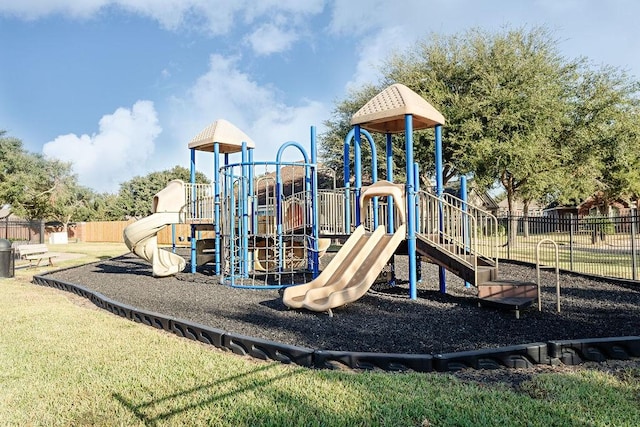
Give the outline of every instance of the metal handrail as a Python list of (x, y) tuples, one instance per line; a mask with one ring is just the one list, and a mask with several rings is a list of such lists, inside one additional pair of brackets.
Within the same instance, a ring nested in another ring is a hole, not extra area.
[(184, 183), (185, 199), (185, 204), (181, 211), (184, 215), (184, 221), (188, 223), (199, 222), (213, 222), (214, 218), (214, 212), (215, 198), (213, 192), (213, 185), (209, 184), (202, 184)]
[(477, 283), (478, 257), (478, 243), (476, 218), (470, 215), (466, 210), (447, 201), (442, 198), (425, 191), (419, 191), (416, 198), (418, 206), (418, 233), (455, 259), (474, 268), (474, 283)]
[(493, 261), (497, 269), (498, 265), (498, 248), (499, 248), (497, 236), (498, 228), (498, 220), (493, 214), (457, 197), (447, 193), (442, 194), (443, 199), (455, 206), (457, 206), (466, 211), (471, 217), (476, 218), (476, 223), (480, 223), (486, 231), (493, 230), (494, 237), (494, 244), (488, 247), (492, 250), (488, 253), (482, 251), (481, 255)]
[[(452, 256), (474, 268), (475, 283), (477, 283), (478, 256), (490, 261), (497, 269), (498, 265), (498, 242), (497, 237), (498, 224), (497, 219), (494, 215), (456, 197), (448, 194), (439, 197), (434, 194), (421, 190), (417, 193), (418, 213), (418, 232)], [(488, 240), (490, 244), (484, 244), (480, 238), (482, 233)]]
[[(560, 301), (559, 259), (559, 248), (556, 242), (551, 239), (546, 238), (539, 241), (536, 246), (536, 268), (537, 276), (538, 308), (540, 312), (542, 310), (541, 297), (541, 277), (540, 273), (541, 269), (540, 258), (540, 249), (542, 244), (549, 243), (553, 244), (555, 252), (555, 261), (556, 283), (556, 293), (557, 311), (559, 314), (561, 310)], [(553, 266), (546, 268), (554, 268)]]

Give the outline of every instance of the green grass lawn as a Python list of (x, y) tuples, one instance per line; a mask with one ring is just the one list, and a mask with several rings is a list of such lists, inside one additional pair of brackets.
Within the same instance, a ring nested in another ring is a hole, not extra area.
[[(606, 241), (592, 244), (590, 235), (581, 234), (574, 236), (574, 248), (570, 249), (568, 233), (550, 233), (546, 234), (531, 234), (528, 238), (518, 234), (514, 243), (509, 247), (505, 246), (506, 237), (481, 237), (478, 241), (478, 251), (490, 257), (495, 256), (495, 250), (496, 238), (498, 243), (498, 258), (526, 262), (536, 264), (536, 247), (539, 241), (545, 239), (550, 239), (558, 244), (559, 260), (559, 268), (580, 273), (609, 277), (628, 279), (633, 279), (634, 275), (632, 268), (631, 241), (629, 235), (610, 235), (606, 237)], [(542, 265), (555, 266), (555, 256), (554, 245), (545, 242), (540, 248), (540, 260)], [(636, 271), (636, 276), (640, 278), (640, 271)], [(574, 252), (571, 260), (570, 250)], [(640, 248), (640, 242), (637, 243)]]
[[(542, 374), (524, 383), (518, 392), (501, 385), (478, 385), (462, 382), (447, 374), (435, 374), (320, 371), (241, 357), (114, 316), (71, 294), (30, 284), (28, 276), (23, 272), (17, 278), (0, 280), (0, 425), (18, 426), (29, 425), (107, 425), (334, 426), (393, 426), (530, 425), (535, 426), (640, 425), (640, 369), (632, 368), (619, 375), (586, 370), (560, 374)], [(99, 251), (88, 250), (87, 259), (100, 259)]]

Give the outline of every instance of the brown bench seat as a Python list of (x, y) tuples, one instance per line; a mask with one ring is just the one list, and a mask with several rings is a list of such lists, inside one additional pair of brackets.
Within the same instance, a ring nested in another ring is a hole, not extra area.
[[(53, 259), (59, 256), (58, 254), (49, 252), (48, 248), (46, 244), (28, 244), (24, 245), (20, 245), (15, 248), (20, 258), (29, 261), (29, 266), (35, 266), (39, 266), (42, 260), (48, 260), (48, 265), (53, 267)], [(33, 262), (37, 261), (34, 265)]]

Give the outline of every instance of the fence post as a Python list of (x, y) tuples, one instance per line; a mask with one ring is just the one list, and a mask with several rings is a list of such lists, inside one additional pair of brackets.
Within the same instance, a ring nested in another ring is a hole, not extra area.
[(569, 247), (570, 255), (569, 259), (570, 261), (570, 271), (574, 271), (574, 240), (575, 236), (574, 223), (575, 223), (577, 229), (577, 217), (575, 222), (573, 213), (570, 213), (569, 235), (570, 237)]
[(513, 243), (511, 240), (511, 218), (512, 214), (509, 212), (507, 216), (507, 228), (506, 226), (507, 234), (507, 259), (511, 260), (511, 254), (510, 256), (511, 248), (511, 244)]
[(637, 216), (637, 212), (635, 208), (631, 208), (631, 241), (632, 263), (632, 278), (634, 281), (637, 280), (637, 255), (636, 236), (637, 232), (636, 227)]

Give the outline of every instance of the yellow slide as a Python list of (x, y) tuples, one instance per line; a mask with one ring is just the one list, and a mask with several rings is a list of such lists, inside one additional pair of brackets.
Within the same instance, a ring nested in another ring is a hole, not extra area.
[(385, 234), (385, 226), (381, 225), (372, 233), (367, 233), (361, 224), (330, 263), (315, 280), (306, 284), (291, 287), (284, 289), (283, 300), (284, 304), (291, 308), (304, 308), (314, 311), (326, 311), (357, 300), (363, 296), (369, 289), (405, 237), (406, 227), (403, 223), (394, 234)]
[(163, 277), (173, 275), (184, 270), (186, 263), (185, 259), (180, 256), (157, 247), (157, 233), (167, 225), (180, 222), (180, 211), (185, 203), (184, 183), (180, 180), (173, 180), (162, 190), (154, 196), (152, 214), (129, 225), (123, 231), (124, 242), (133, 253), (152, 264), (153, 277)]
[(357, 228), (333, 259), (317, 278), (308, 283), (284, 289), (283, 302), (290, 308), (304, 308), (314, 311), (327, 311), (354, 301), (362, 297), (368, 290), (406, 236), (406, 228), (404, 211), (404, 192), (403, 187), (386, 181), (381, 181), (365, 189), (361, 197), (361, 212), (364, 212), (365, 201), (373, 197), (388, 196), (393, 196), (396, 206), (401, 207), (399, 218), (401, 224), (393, 234), (386, 234), (384, 225), (378, 226), (374, 232), (366, 232), (362, 225)]

